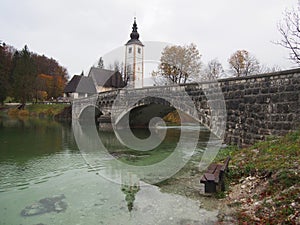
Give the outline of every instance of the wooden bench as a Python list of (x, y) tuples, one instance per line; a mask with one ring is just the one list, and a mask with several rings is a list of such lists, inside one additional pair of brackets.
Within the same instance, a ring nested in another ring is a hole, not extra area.
[(228, 167), (230, 159), (229, 155), (225, 160), (223, 164), (217, 164), (213, 163), (209, 165), (209, 166), (202, 177), (200, 181), (200, 183), (204, 183), (205, 185), (205, 193), (214, 193), (217, 191), (217, 187), (218, 187), (223, 191), (225, 190), (225, 186), (224, 179), (225, 173), (228, 172)]

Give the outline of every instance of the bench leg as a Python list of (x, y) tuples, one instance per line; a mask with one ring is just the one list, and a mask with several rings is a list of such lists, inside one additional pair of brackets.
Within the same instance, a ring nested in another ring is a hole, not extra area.
[(222, 179), (221, 184), (221, 191), (225, 191), (225, 184), (224, 179)]
[(208, 180), (205, 184), (205, 193), (215, 193), (216, 191), (216, 184), (213, 182), (209, 182)]

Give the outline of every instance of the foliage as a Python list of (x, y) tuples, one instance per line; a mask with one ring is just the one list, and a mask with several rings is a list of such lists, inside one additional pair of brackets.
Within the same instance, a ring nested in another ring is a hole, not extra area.
[(191, 44), (186, 46), (169, 46), (165, 47), (162, 53), (159, 66), (157, 71), (153, 71), (152, 75), (155, 77), (160, 76), (164, 78), (169, 82), (178, 84), (182, 83), (186, 83), (187, 81), (192, 80), (199, 77), (201, 66), (201, 56), (195, 44)]
[(140, 189), (141, 188), (137, 185), (127, 185), (123, 184), (121, 189), (122, 191), (125, 195), (125, 199), (127, 203), (127, 205), (129, 212), (131, 212), (133, 208), (135, 199), (135, 196)]
[(56, 98), (60, 96), (64, 89), (65, 83), (65, 81), (63, 77), (58, 75), (53, 75), (53, 76), (45, 74), (38, 74), (36, 78), (36, 99), (45, 100), (46, 100), (48, 96), (50, 96), (54, 98)]
[(8, 111), (8, 115), (14, 117), (25, 117), (30, 116), (35, 117), (52, 117), (56, 115), (62, 111), (66, 106), (65, 104), (33, 104), (29, 105), (26, 105), (25, 109), (21, 110), (20, 110), (16, 108), (10, 108)]
[(98, 63), (97, 67), (103, 69), (104, 69), (104, 62), (102, 57), (100, 57)]
[(27, 110), (19, 110), (18, 115), (20, 117), (25, 117), (29, 116), (29, 111)]
[(61, 76), (65, 79), (67, 80), (67, 71), (65, 67), (60, 66), (56, 60), (52, 58), (49, 58), (43, 55), (38, 55), (35, 53), (31, 53), (32, 58), (34, 61), (36, 66), (37, 72), (37, 74), (45, 74), (55, 76)]
[(165, 121), (169, 123), (175, 124), (176, 125), (180, 125), (181, 123), (180, 116), (176, 110), (174, 111), (169, 113), (162, 119)]
[(8, 110), (8, 115), (13, 117), (18, 116), (18, 114), (20, 110), (19, 110), (16, 108), (12, 108)]
[(31, 100), (33, 96), (34, 84), (36, 73), (36, 68), (34, 64), (34, 62), (28, 49), (26, 45), (21, 52), (18, 52), (18, 51), (14, 54), (13, 61), (12, 77), (13, 81), (13, 96), (24, 104), (26, 101)]
[(30, 115), (37, 116), (41, 116), (52, 117), (57, 114), (61, 112), (66, 106), (65, 104), (33, 104), (26, 106), (26, 108), (29, 111)]
[(243, 50), (237, 50), (236, 52), (232, 54), (228, 61), (232, 70), (237, 77), (251, 75), (259, 72), (260, 70), (260, 65), (257, 59), (248, 52), (249, 51)]
[(24, 109), (18, 110), (20, 109), (14, 108), (12, 108), (8, 110), (8, 115), (11, 117), (25, 117), (29, 116), (29, 111)]
[(287, 171), (294, 168), (294, 162), (300, 163), (300, 131), (287, 134), (285, 137), (277, 139), (274, 136), (272, 140), (257, 143), (249, 148), (242, 149), (238, 151), (231, 151), (232, 157), (232, 164), (236, 166), (236, 171), (238, 175), (234, 178), (238, 179), (244, 176), (252, 175), (253, 172), (260, 175), (264, 175), (281, 171), (280, 173), (283, 173), (283, 171)]
[(300, 64), (300, 14), (299, 16), (300, 8), (300, 1), (298, 1), (298, 4), (296, 9), (287, 10), (285, 11), (283, 20), (278, 24), (278, 30), (283, 38), (276, 44), (278, 44), (290, 50), (290, 59), (295, 62), (295, 63)]
[(4, 43), (0, 43), (0, 104), (1, 102), (1, 105), (8, 95), (9, 89), (10, 89), (10, 85), (9, 78), (10, 80), (9, 74), (12, 61), (12, 55), (11, 48)]
[(222, 162), (229, 156), (231, 156), (240, 150), (239, 149), (237, 146), (231, 145), (230, 146), (226, 146), (226, 148), (221, 148), (214, 160), (214, 162)]
[(130, 68), (129, 66), (125, 71), (124, 63), (122, 62), (120, 62), (116, 60), (115, 62), (114, 60), (114, 63), (109, 65), (109, 69), (112, 70), (119, 72), (121, 75), (125, 86), (127, 86), (128, 83), (130, 78), (129, 75), (131, 73)]
[(62, 95), (64, 88), (68, 78), (67, 71), (64, 67), (60, 66), (57, 61), (51, 58), (50, 59), (43, 55), (41, 56), (36, 54), (32, 54), (32, 57), (34, 61), (37, 68), (34, 91), (35, 89), (35, 96), (36, 100), (43, 100), (39, 98), (38, 93), (38, 92), (43, 91), (47, 93), (43, 97), (47, 96), (47, 99), (56, 98)]
[(35, 98), (37, 100), (43, 100), (61, 96), (65, 85), (67, 81), (67, 70), (58, 64), (56, 60), (30, 52), (26, 45), (21, 51), (18, 51), (14, 48), (3, 43), (0, 43), (0, 102), (2, 102), (9, 96), (14, 97), (16, 101), (20, 101), (24, 103), (27, 101), (31, 101)]
[[(242, 224), (256, 224), (259, 217), (259, 224), (294, 224), (297, 217), (296, 212), (299, 208), (300, 198), (300, 179), (299, 175), (300, 155), (300, 131), (296, 131), (288, 134), (280, 138), (271, 137), (266, 141), (257, 143), (251, 147), (235, 151), (230, 151), (232, 158), (228, 175), (231, 184), (236, 184), (250, 177), (255, 179), (258, 183), (257, 190), (253, 187), (249, 190), (254, 197), (247, 199), (244, 197), (248, 203), (252, 202), (253, 206), (254, 214), (250, 214), (244, 210), (242, 206), (237, 207), (237, 219)], [(245, 194), (248, 190), (244, 190)]]

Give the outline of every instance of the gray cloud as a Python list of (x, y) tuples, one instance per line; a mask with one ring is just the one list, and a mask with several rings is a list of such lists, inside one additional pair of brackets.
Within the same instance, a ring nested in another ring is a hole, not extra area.
[(20, 49), (27, 44), (32, 51), (52, 57), (58, 60), (60, 64), (66, 67), (71, 75), (79, 73), (83, 70), (87, 71), (90, 66), (101, 56), (114, 49), (125, 44), (129, 37), (134, 16), (136, 16), (140, 34), (140, 40), (145, 41), (162, 41), (181, 45), (188, 44), (192, 42), (196, 44), (203, 57), (204, 63), (213, 58), (218, 58), (226, 69), (228, 65), (227, 60), (232, 53), (239, 49), (246, 49), (257, 57), (260, 62), (269, 66), (278, 65), (286, 69), (293, 65), (287, 60), (288, 51), (270, 42), (281, 39), (276, 27), (278, 22), (282, 17), (282, 13), (285, 9), (296, 5), (297, 0), (269, 0), (263, 1), (255, 0), (249, 1), (231, 0), (221, 1), (187, 0), (183, 1), (175, 0), (154, 0), (150, 1), (140, 0), (134, 0), (124, 1), (120, 0), (104, 1), (92, 0), (88, 1), (54, 0), (48, 1), (28, 0), (24, 1), (8, 0), (1, 3), (0, 25), (2, 29), (0, 39)]

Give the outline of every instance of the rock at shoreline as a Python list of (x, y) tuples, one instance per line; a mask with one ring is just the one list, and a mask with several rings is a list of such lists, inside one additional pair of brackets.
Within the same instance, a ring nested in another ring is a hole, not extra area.
[(25, 217), (39, 215), (52, 212), (57, 212), (57, 213), (65, 211), (67, 207), (67, 203), (64, 200), (66, 195), (62, 194), (61, 195), (50, 197), (45, 198), (41, 199), (37, 202), (36, 202), (31, 205), (25, 207), (21, 212), (21, 216)]

